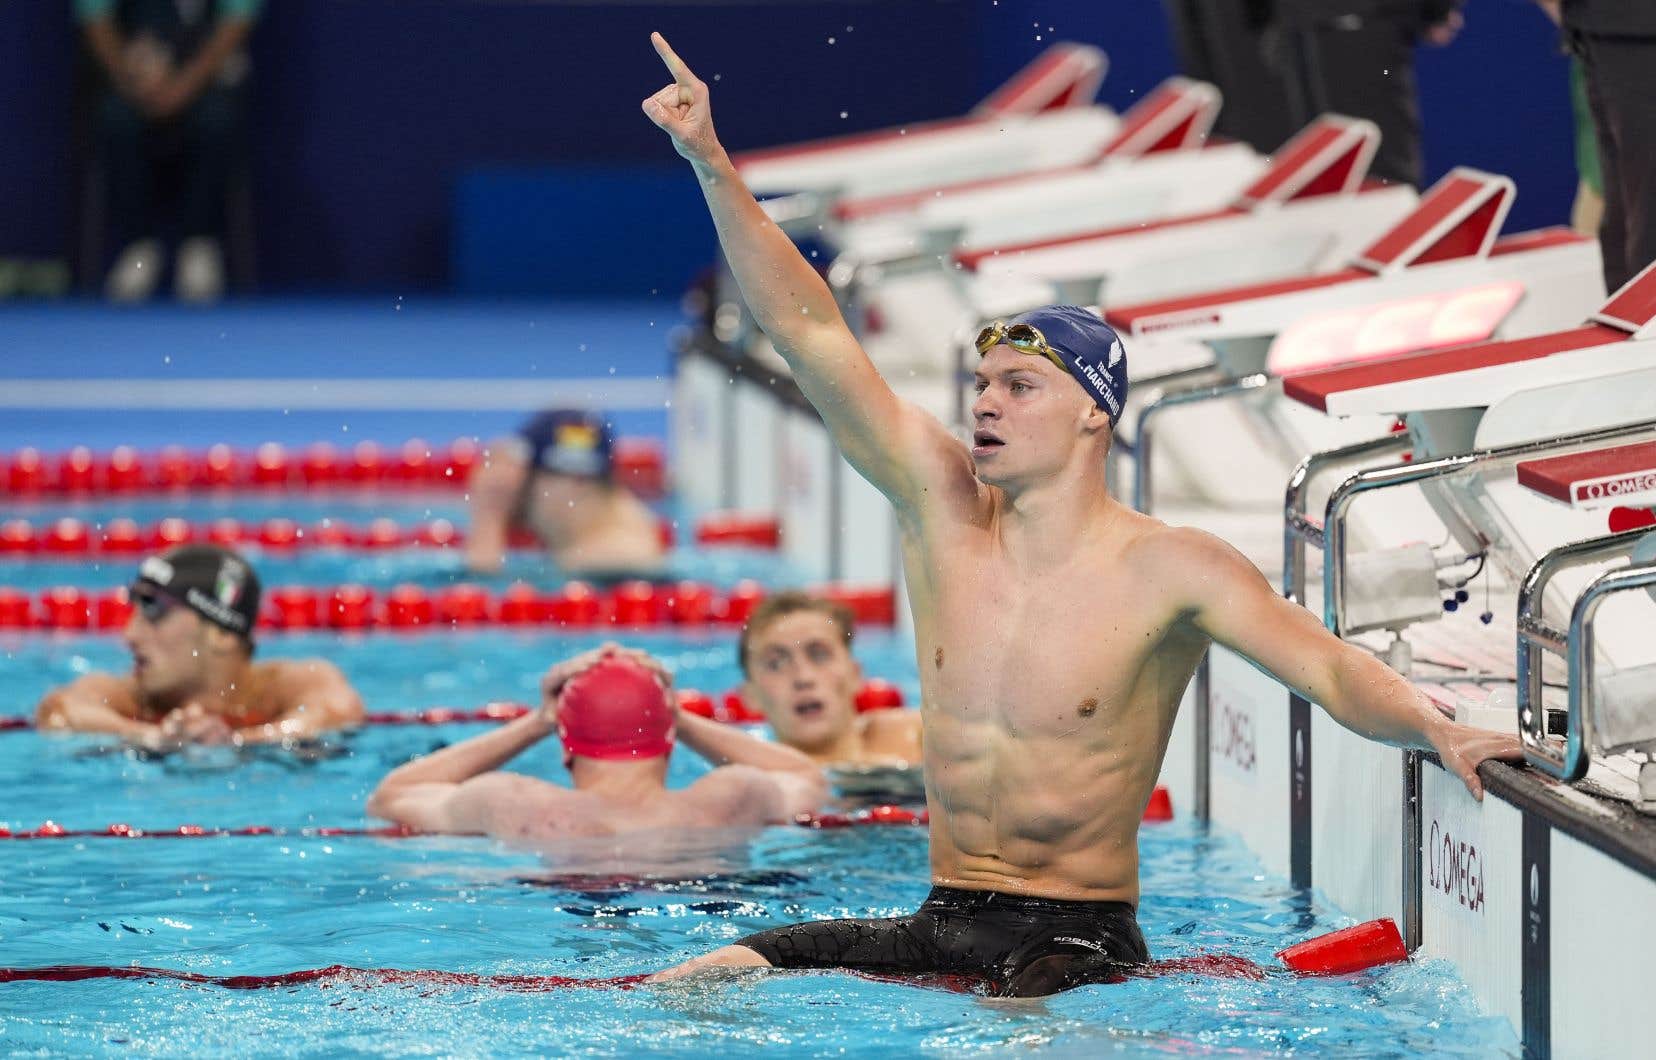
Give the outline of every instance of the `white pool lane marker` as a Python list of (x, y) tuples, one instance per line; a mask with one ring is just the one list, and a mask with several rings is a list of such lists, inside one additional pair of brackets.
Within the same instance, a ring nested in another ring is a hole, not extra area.
[(530, 411), (554, 405), (589, 406), (612, 411), (655, 410), (668, 406), (672, 384), (662, 377), (633, 378), (599, 377), (443, 378), (371, 378), (17, 379), (0, 382), (0, 409), (331, 410), (391, 410), (402, 411), (497, 410)]

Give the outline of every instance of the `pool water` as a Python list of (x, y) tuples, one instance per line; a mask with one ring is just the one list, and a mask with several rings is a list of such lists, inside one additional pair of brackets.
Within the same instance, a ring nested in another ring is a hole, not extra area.
[[(789, 826), (742, 832), (646, 834), (517, 850), (477, 838), (270, 835), (189, 839), (0, 840), (0, 966), (139, 965), (216, 975), (268, 975), (333, 965), (506, 975), (608, 977), (645, 973), (778, 923), (817, 918), (896, 915), (913, 910), (928, 889), (924, 829), (901, 825), (821, 832)], [(1145, 1054), (1518, 1055), (1518, 1043), (1502, 1019), (1483, 1015), (1449, 964), (1427, 962), (1314, 981), (1274, 973), (1259, 981), (1184, 975), (1084, 988), (1038, 1002), (998, 1002), (947, 990), (829, 973), (768, 973), (623, 989), (512, 990), (503, 986), (345, 979), (253, 991), (160, 979), (0, 983), (0, 1052), (59, 1055), (678, 1055), (682, 1056), (968, 1054), (1040, 1049), (1043, 1055)], [(141, 828), (365, 826), (365, 794), (396, 764), (482, 730), (478, 724), (365, 727), (309, 754), (213, 749), (152, 760), (87, 737), (0, 732), (0, 825), (27, 831), (50, 819), (73, 831), (123, 823)], [(1229, 952), (1274, 968), (1273, 950), (1351, 923), (1339, 911), (1263, 870), (1238, 839), (1184, 820), (1143, 829), (1141, 924), (1158, 959)], [(325, 656), (340, 664), (374, 712), (535, 700), (540, 674), (552, 663), (604, 638), (493, 629), (446, 633), (269, 635), (261, 657)], [(46, 689), (93, 669), (125, 670), (128, 661), (116, 637), (30, 634), (0, 637), (0, 716), (26, 716)], [(681, 685), (718, 693), (738, 683), (732, 632), (627, 632), (624, 638), (665, 660)], [(917, 691), (911, 645), (890, 631), (862, 632), (855, 650), (868, 675), (896, 681), (912, 701)], [(92, 565), (9, 564), (0, 579), (15, 584), (100, 584)], [(327, 582), (348, 557), (299, 552), (267, 581)], [(524, 753), (511, 767), (553, 780), (567, 780), (555, 741)], [(680, 787), (707, 768), (692, 753), (675, 754), (668, 783)]]

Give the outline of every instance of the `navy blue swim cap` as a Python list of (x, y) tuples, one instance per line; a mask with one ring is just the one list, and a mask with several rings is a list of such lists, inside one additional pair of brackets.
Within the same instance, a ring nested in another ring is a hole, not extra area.
[(1039, 330), (1079, 384), (1108, 415), (1114, 425), (1119, 420), (1128, 389), (1128, 373), (1124, 347), (1119, 335), (1095, 312), (1074, 305), (1053, 305), (1029, 311), (1009, 320), (1008, 324), (1028, 324)]
[(552, 409), (537, 414), (518, 431), (527, 446), (529, 464), (537, 470), (582, 477), (608, 479), (612, 468), (613, 433), (601, 415), (586, 410), (570, 409)]

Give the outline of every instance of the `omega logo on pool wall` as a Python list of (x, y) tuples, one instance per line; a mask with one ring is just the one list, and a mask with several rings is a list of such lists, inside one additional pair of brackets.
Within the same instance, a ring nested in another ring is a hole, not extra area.
[(1212, 751), (1244, 772), (1254, 772), (1256, 764), (1255, 735), (1252, 713), (1237, 707), (1219, 695), (1213, 695), (1213, 703), (1216, 708), (1213, 719), (1211, 747)]
[(1473, 912), (1482, 913), (1485, 897), (1485, 880), (1481, 856), (1476, 845), (1458, 839), (1437, 821), (1433, 819), (1426, 847), (1429, 887), (1457, 901), (1459, 905)]

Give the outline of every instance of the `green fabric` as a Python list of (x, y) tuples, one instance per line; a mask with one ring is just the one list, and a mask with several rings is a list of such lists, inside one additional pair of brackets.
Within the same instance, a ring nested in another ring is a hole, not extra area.
[[(115, 7), (117, 0), (74, 0), (74, 13), (79, 22), (89, 22), (108, 16)], [(220, 18), (242, 18), (251, 19), (257, 16), (263, 4), (263, 0), (220, 0)]]
[(1604, 192), (1602, 175), (1592, 114), (1590, 108), (1584, 67), (1578, 57), (1571, 60), (1570, 85), (1575, 131), (1575, 159), (1580, 179), (1596, 194), (1602, 196)]

